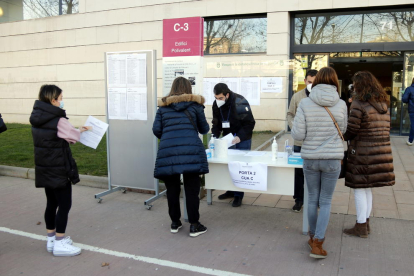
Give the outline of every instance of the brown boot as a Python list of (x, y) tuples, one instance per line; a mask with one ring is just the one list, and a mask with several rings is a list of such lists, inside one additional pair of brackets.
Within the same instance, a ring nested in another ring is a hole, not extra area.
[(309, 231), (309, 236), (310, 238), (308, 242), (308, 244), (311, 251), (312, 249), (312, 245), (314, 240), (313, 237), (314, 239), (314, 234), (311, 234)]
[(312, 249), (310, 254), (310, 258), (311, 257), (318, 259), (322, 259), (327, 257), (327, 252), (322, 248), (323, 242), (324, 244), (324, 239), (322, 240), (315, 239), (313, 240)]
[(353, 236), (355, 236), (363, 238), (367, 238), (368, 236), (367, 227), (367, 223), (356, 223), (354, 227), (349, 229), (346, 229), (342, 232), (344, 233)]
[(367, 233), (370, 234), (370, 228), (369, 219), (368, 217), (366, 221), (367, 225)]

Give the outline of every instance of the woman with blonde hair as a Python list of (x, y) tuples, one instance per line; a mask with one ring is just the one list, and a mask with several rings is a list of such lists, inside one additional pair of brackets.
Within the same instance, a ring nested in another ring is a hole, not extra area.
[(153, 133), (160, 140), (158, 152), (155, 166), (154, 177), (158, 179), (163, 180), (167, 189), (167, 197), (170, 217), (172, 221), (171, 228), (171, 233), (177, 233), (182, 226), (180, 219), (181, 215), (179, 198), (181, 190), (181, 183), (180, 176), (183, 175), (184, 185), (189, 222), (190, 222), (190, 237), (196, 237), (206, 232), (208, 229), (199, 222), (199, 205), (200, 175), (205, 174), (209, 172), (206, 154), (203, 144), (198, 134), (206, 134), (209, 130), (209, 126), (206, 120), (204, 112), (204, 97), (200, 95), (193, 95), (191, 84), (188, 80), (182, 77), (179, 77), (174, 80), (169, 95), (161, 99), (158, 103), (159, 107), (153, 125)]
[(393, 161), (390, 138), (390, 114), (388, 108), (389, 102), (389, 98), (379, 82), (370, 72), (366, 71), (356, 73), (353, 77), (354, 92), (353, 101), (350, 108), (350, 113), (347, 130), (344, 136), (345, 140), (349, 141), (348, 153), (347, 172), (345, 178), (345, 185), (354, 191), (357, 219), (355, 226), (352, 228), (343, 230), (345, 234), (356, 236), (363, 238), (367, 238), (370, 231), (369, 219), (372, 208), (372, 188), (387, 186), (391, 186), (395, 184), (395, 176), (393, 170)]
[[(322, 248), (325, 238), (325, 233), (329, 222), (332, 196), (341, 170), (341, 161), (344, 155), (344, 150), (342, 142), (342, 132), (346, 131), (347, 121), (347, 107), (345, 102), (339, 98), (338, 89), (339, 83), (336, 72), (331, 67), (324, 67), (317, 73), (308, 98), (303, 99), (300, 103), (295, 117), (291, 134), (294, 140), (303, 141), (303, 145), (301, 151), (301, 156), (304, 160), (303, 167), (309, 198), (308, 207), (309, 234), (310, 238), (308, 244), (311, 249), (310, 256), (314, 258), (327, 258), (327, 252)], [(318, 206), (320, 206), (320, 210), (318, 215)]]

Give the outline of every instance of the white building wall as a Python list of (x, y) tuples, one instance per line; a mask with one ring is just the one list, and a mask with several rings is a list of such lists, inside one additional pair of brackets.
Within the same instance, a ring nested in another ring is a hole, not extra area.
[[(79, 14), (68, 15), (16, 22), (0, 24), (0, 111), (7, 122), (27, 123), (40, 86), (46, 83), (53, 83), (61, 87), (64, 91), (65, 107), (72, 123), (78, 126), (85, 122), (87, 116), (92, 115), (104, 120), (105, 114), (104, 52), (156, 49), (158, 57), (157, 68), (158, 97), (162, 92), (162, 19), (198, 16), (203, 17), (258, 13), (268, 13), (268, 36), (267, 55), (279, 59), (288, 59), (290, 38), (289, 11), (376, 6), (386, 5), (409, 4), (413, 0), (312, 0), (194, 0), (124, 0), (120, 1), (106, 0), (80, 0)], [(277, 130), (284, 129), (286, 125), (285, 117), (287, 108), (287, 90), (280, 94), (262, 94), (261, 107), (253, 107), (253, 112), (257, 122), (256, 130)], [(206, 109), (207, 116), (211, 116), (211, 109)], [(211, 56), (206, 56), (204, 60), (215, 59)]]

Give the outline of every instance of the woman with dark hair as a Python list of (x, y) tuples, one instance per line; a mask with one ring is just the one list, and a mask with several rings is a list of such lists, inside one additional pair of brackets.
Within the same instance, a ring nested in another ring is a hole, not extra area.
[(35, 102), (30, 118), (30, 122), (32, 126), (32, 133), (34, 144), (35, 170), (35, 186), (38, 188), (44, 188), (45, 190), (47, 201), (46, 209), (44, 214), (47, 232), (47, 252), (53, 252), (53, 256), (74, 256), (81, 253), (81, 249), (72, 245), (72, 241), (69, 237), (65, 237), (65, 233), (68, 219), (68, 214), (70, 210), (72, 202), (72, 189), (71, 185), (80, 182), (75, 161), (72, 156), (69, 144), (73, 144), (80, 140), (80, 133), (91, 129), (91, 127), (83, 127), (80, 129), (75, 129), (69, 122), (64, 109), (63, 97), (63, 93), (61, 89), (54, 85), (43, 85), (40, 89), (38, 98)]
[[(325, 233), (329, 222), (332, 197), (341, 168), (341, 161), (344, 155), (344, 149), (342, 141), (342, 132), (346, 131), (347, 121), (347, 107), (345, 102), (339, 98), (338, 89), (339, 83), (335, 70), (329, 67), (323, 67), (316, 75), (309, 97), (302, 100), (299, 105), (293, 124), (291, 133), (294, 140), (303, 141), (301, 152), (301, 156), (304, 160), (303, 164), (303, 168), (309, 195), (308, 208), (309, 232), (310, 237), (308, 244), (311, 249), (310, 256), (314, 258), (327, 258), (327, 252), (322, 248), (325, 238)], [(318, 205), (320, 210), (318, 215)]]
[(389, 98), (379, 82), (370, 72), (365, 71), (355, 73), (353, 77), (354, 95), (349, 118), (347, 130), (344, 136), (345, 140), (349, 140), (347, 170), (345, 180), (345, 185), (354, 189), (355, 200), (357, 219), (355, 226), (349, 229), (345, 229), (344, 233), (356, 236), (363, 238), (367, 238), (370, 231), (369, 218), (372, 207), (372, 193), (371, 188), (386, 186), (391, 186), (395, 184), (395, 176), (393, 170), (393, 161), (390, 138), (390, 114), (388, 108), (389, 102)]
[(190, 237), (196, 237), (206, 232), (208, 229), (199, 222), (199, 205), (200, 175), (205, 174), (209, 172), (205, 149), (198, 133), (205, 134), (209, 132), (209, 126), (206, 120), (204, 112), (204, 106), (205, 98), (199, 95), (193, 95), (191, 84), (188, 80), (182, 77), (179, 77), (174, 80), (169, 95), (159, 100), (158, 104), (159, 108), (157, 112), (153, 126), (153, 133), (160, 140), (158, 152), (155, 166), (154, 177), (158, 179), (163, 180), (167, 189), (167, 197), (169, 209), (169, 214), (172, 221), (171, 228), (171, 233), (177, 233), (182, 226), (180, 219), (181, 215), (179, 198), (181, 189), (181, 181), (180, 176), (183, 175), (185, 195), (190, 226)]
[(408, 111), (410, 119), (410, 131), (408, 140), (406, 141), (407, 145), (411, 146), (413, 145), (414, 135), (414, 79), (413, 77), (411, 86), (407, 87), (403, 95), (402, 100), (403, 102), (408, 104)]

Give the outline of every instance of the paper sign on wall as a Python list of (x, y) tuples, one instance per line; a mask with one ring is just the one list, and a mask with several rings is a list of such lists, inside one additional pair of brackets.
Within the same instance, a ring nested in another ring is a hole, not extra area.
[(246, 189), (262, 191), (267, 191), (267, 164), (263, 163), (254, 162), (250, 163), (235, 161), (228, 163), (229, 171), (234, 185), (239, 188)]

